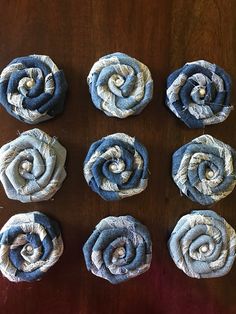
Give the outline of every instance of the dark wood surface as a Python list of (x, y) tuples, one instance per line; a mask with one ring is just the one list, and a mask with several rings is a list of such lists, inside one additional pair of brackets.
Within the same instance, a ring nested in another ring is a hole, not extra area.
[[(228, 275), (219, 279), (199, 280), (190, 279), (176, 267), (169, 256), (166, 243), (170, 233), (179, 218), (192, 209), (202, 208), (181, 195), (171, 178), (171, 154), (179, 147), (193, 138), (205, 133), (209, 133), (236, 148), (236, 112), (232, 112), (229, 118), (222, 124), (208, 127), (204, 130), (190, 130), (167, 109), (164, 103), (166, 77), (171, 71), (189, 61), (205, 59), (224, 67), (231, 75), (234, 83), (236, 78), (236, 49), (235, 36), (236, 0), (206, 0), (162, 0), (90, 1), (86, 0), (64, 1), (12, 1), (2, 0), (1, 5), (0, 50), (0, 69), (15, 57), (33, 53), (49, 55), (65, 72), (69, 85), (69, 90), (64, 115), (38, 126), (51, 135), (56, 135), (68, 151), (67, 167), (68, 177), (53, 201), (25, 204), (16, 201), (8, 200), (2, 188), (0, 190), (0, 225), (4, 224), (11, 215), (21, 212), (39, 210), (49, 214), (60, 222), (66, 250), (60, 260), (40, 282), (14, 284), (0, 277), (0, 313), (21, 314), (55, 313), (60, 314), (89, 314), (176, 313), (236, 314), (236, 264)], [(98, 221), (106, 216), (131, 214), (149, 227), (153, 242), (153, 257), (151, 269), (143, 275), (126, 283), (114, 286), (86, 271), (82, 251), (82, 246)], [(139, 195), (116, 202), (105, 202), (87, 186), (82, 173), (83, 161), (90, 144), (102, 136), (121, 131), (137, 137), (149, 150), (151, 176), (147, 190)], [(94, 108), (91, 102), (86, 81), (87, 75), (93, 63), (101, 56), (116, 51), (124, 52), (138, 59), (149, 66), (154, 80), (154, 98), (141, 115), (123, 120), (110, 118)], [(17, 133), (32, 128), (8, 115), (4, 110), (0, 108), (0, 146), (16, 137)], [(226, 218), (232, 226), (236, 227), (236, 190), (231, 195), (211, 207)], [(235, 99), (235, 84), (233, 84), (232, 105)]]

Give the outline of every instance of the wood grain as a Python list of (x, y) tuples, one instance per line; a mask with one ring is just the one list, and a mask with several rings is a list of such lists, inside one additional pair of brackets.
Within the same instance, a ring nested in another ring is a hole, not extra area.
[[(225, 68), (232, 76), (234, 83), (236, 78), (236, 48), (235, 37), (236, 1), (206, 0), (131, 0), (127, 1), (95, 0), (36, 1), (24, 0), (13, 1), (1, 0), (0, 53), (0, 69), (15, 57), (36, 53), (49, 55), (65, 72), (69, 85), (69, 90), (64, 114), (53, 120), (43, 123), (38, 127), (52, 135), (56, 135), (60, 141), (68, 150), (67, 168), (68, 176), (61, 189), (55, 196), (53, 201), (29, 204), (8, 200), (2, 188), (0, 190), (0, 226), (4, 224), (11, 215), (20, 212), (39, 210), (49, 214), (61, 223), (65, 245), (65, 252), (61, 259), (40, 282), (16, 284), (11, 283), (0, 277), (0, 312), (4, 314), (28, 314), (55, 313), (60, 314), (161, 313), (173, 314), (184, 313), (231, 314), (236, 313), (235, 289), (236, 285), (236, 264), (228, 276), (222, 278), (205, 280), (195, 280), (189, 278), (176, 268), (169, 256), (166, 243), (172, 229), (179, 218), (192, 209), (200, 208), (185, 197), (181, 196), (170, 175), (171, 155), (181, 145), (205, 132), (218, 138), (236, 148), (236, 113), (232, 112), (227, 121), (220, 125), (210, 126), (205, 130), (190, 130), (169, 111), (164, 104), (166, 78), (171, 71), (189, 61), (204, 59), (214, 62)], [(122, 215), (131, 214), (149, 227), (153, 241), (153, 262), (149, 272), (124, 284), (113, 286), (107, 282), (94, 276), (86, 271), (81, 249), (84, 243), (98, 221), (108, 215)], [(132, 136), (136, 136), (148, 149), (150, 157), (150, 168), (151, 176), (147, 190), (140, 195), (112, 203), (105, 202), (88, 188), (82, 174), (83, 161), (91, 142), (113, 132), (125, 132)], [(94, 108), (91, 102), (86, 81), (87, 75), (93, 63), (101, 56), (116, 51), (124, 52), (138, 59), (150, 67), (155, 84), (154, 98), (141, 115), (123, 120), (109, 118)], [(31, 127), (9, 116), (4, 110), (0, 108), (0, 146), (16, 137), (18, 131), (23, 132)], [(236, 227), (236, 191), (212, 208), (224, 216), (231, 225)], [(234, 89), (232, 103), (234, 103), (236, 93)]]

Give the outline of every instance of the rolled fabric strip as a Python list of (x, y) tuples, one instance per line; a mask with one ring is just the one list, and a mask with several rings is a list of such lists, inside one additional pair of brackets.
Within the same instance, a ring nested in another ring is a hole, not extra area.
[(230, 104), (231, 82), (230, 76), (221, 68), (217, 65), (203, 60), (199, 60), (193, 62), (187, 63), (181, 68), (170, 74), (167, 80), (166, 103), (170, 110), (190, 128), (201, 128), (207, 125), (223, 122), (229, 115), (233, 107)]
[(172, 233), (168, 243), (170, 254), (177, 267), (183, 271), (187, 275), (194, 278), (211, 278), (224, 276), (229, 272), (234, 262), (236, 255), (236, 236), (235, 231), (226, 221), (226, 220), (213, 211), (209, 210), (196, 210), (184, 216), (179, 220)]
[(103, 111), (106, 115), (121, 118), (125, 118), (131, 115), (136, 115), (140, 113), (152, 99), (153, 91), (153, 81), (148, 67), (137, 60), (123, 53), (119, 52), (107, 55), (99, 59), (92, 67), (88, 76), (87, 80), (93, 103), (94, 103), (95, 107)]
[(9, 114), (22, 121), (31, 124), (36, 124), (54, 117), (62, 112), (64, 107), (64, 103), (67, 87), (67, 83), (63, 71), (58, 69), (55, 63), (48, 56), (42, 55), (30, 55), (25, 57), (19, 57), (10, 62), (3, 70), (0, 75), (0, 101)]
[(64, 168), (66, 157), (66, 149), (59, 143), (55, 137), (51, 137), (47, 134), (39, 129), (33, 129), (21, 133), (19, 137), (12, 141), (2, 146), (0, 150), (0, 178), (8, 198), (20, 201), (24, 203), (29, 202), (35, 202), (49, 200), (57, 191), (60, 187), (66, 176), (66, 172)]
[(210, 205), (220, 200), (230, 194), (234, 189), (236, 182), (236, 153), (234, 149), (220, 141), (209, 135), (203, 135), (194, 139), (177, 150), (172, 157), (172, 176), (174, 181), (181, 191), (182, 192), (193, 201), (205, 205)]
[(110, 216), (101, 220), (85, 244), (83, 250), (87, 269), (97, 276), (107, 280), (113, 284), (117, 284), (137, 276), (147, 271), (150, 267), (152, 256), (152, 244), (149, 232), (147, 228), (134, 218), (131, 216), (120, 216), (118, 217)]
[(123, 133), (116, 133), (102, 138), (91, 145), (84, 162), (84, 175), (88, 185), (105, 200), (110, 201), (114, 201), (140, 193), (147, 187), (148, 179), (148, 154), (146, 148), (135, 138), (133, 138)]
[(28, 282), (39, 280), (59, 259), (63, 252), (63, 243), (59, 227), (57, 223), (42, 213), (36, 211), (27, 213), (19, 214), (12, 216), (3, 227), (0, 232), (0, 269), (3, 275), (9, 280), (13, 282), (27, 281)]

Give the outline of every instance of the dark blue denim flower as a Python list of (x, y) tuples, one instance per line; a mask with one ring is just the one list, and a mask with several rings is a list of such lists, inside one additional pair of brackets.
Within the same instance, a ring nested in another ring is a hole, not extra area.
[(201, 128), (207, 125), (219, 123), (225, 120), (231, 112), (232, 108), (230, 104), (231, 80), (230, 77), (223, 69), (216, 65), (203, 60), (199, 60), (190, 63), (186, 63), (183, 67), (173, 72), (167, 79), (167, 94), (166, 103), (173, 113), (185, 123), (189, 128)]
[(138, 140), (123, 133), (117, 133), (105, 137), (98, 141), (92, 144), (84, 162), (84, 175), (87, 182), (91, 189), (100, 195), (103, 199), (111, 201), (117, 200), (137, 194), (141, 192), (146, 188), (148, 181), (148, 154), (144, 146), (137, 141)]
[(65, 96), (67, 88), (67, 83), (63, 71), (58, 69), (52, 60), (48, 56), (40, 55), (31, 55), (29, 56), (16, 58), (3, 70), (0, 76), (0, 101), (4, 107), (11, 115), (20, 120), (30, 124), (35, 124), (50, 119), (59, 114), (63, 111)]
[(59, 227), (57, 223), (40, 212), (30, 212), (15, 215), (10, 218), (0, 231), (0, 269), (3, 275), (13, 282), (26, 281), (30, 282), (41, 279), (45, 272), (53, 266), (58, 260), (63, 252), (63, 243)]
[(150, 266), (152, 257), (152, 244), (149, 232), (147, 228), (134, 218), (130, 216), (121, 216), (117, 217), (111, 216), (101, 220), (83, 247), (83, 251), (87, 268), (90, 271), (94, 274), (107, 280), (113, 284), (117, 284), (139, 275), (148, 270)]

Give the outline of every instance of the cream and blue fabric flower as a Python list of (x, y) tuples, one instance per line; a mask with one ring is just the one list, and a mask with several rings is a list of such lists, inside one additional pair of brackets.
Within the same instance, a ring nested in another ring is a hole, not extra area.
[(42, 55), (28, 55), (30, 56), (16, 58), (8, 65), (4, 68), (0, 75), (0, 102), (9, 113), (16, 118), (24, 122), (31, 124), (35, 124), (50, 119), (59, 114), (63, 111), (65, 96), (67, 88), (67, 83), (63, 71), (58, 69), (55, 63), (48, 56)]
[(230, 104), (231, 82), (230, 76), (221, 68), (217, 65), (203, 60), (199, 60), (193, 62), (187, 63), (181, 68), (173, 72), (167, 79), (166, 103), (173, 113), (186, 124), (189, 128), (201, 128), (207, 125), (223, 122), (229, 115), (233, 107)]
[(83, 251), (87, 268), (90, 271), (96, 276), (104, 278), (113, 284), (117, 284), (139, 275), (147, 271), (150, 267), (152, 256), (152, 244), (149, 232), (147, 228), (134, 218), (131, 216), (120, 216), (118, 217), (110, 216), (101, 220), (83, 247)]
[(202, 135), (181, 147), (173, 154), (172, 161), (172, 176), (174, 181), (182, 192), (193, 201), (205, 205), (210, 205), (220, 200), (230, 194), (234, 189), (236, 182), (236, 151), (231, 147), (209, 135)]
[(63, 252), (63, 243), (59, 226), (56, 222), (40, 212), (30, 212), (12, 216), (3, 227), (0, 232), (0, 269), (4, 277), (13, 282), (27, 281), (28, 282), (39, 280), (59, 259)]
[(148, 67), (137, 60), (123, 53), (112, 53), (101, 58), (95, 63), (91, 69), (87, 79), (92, 100), (96, 108), (102, 110), (106, 115), (121, 118), (125, 118), (132, 115), (136, 115), (140, 113), (152, 99), (153, 89), (153, 81)]
[(104, 199), (110, 201), (118, 200), (127, 197), (140, 193), (147, 187), (148, 179), (148, 154), (146, 148), (135, 138), (133, 138), (123, 133), (117, 133), (115, 134), (109, 135), (97, 141), (91, 145), (84, 162), (84, 175), (87, 182), (91, 189), (100, 195)]
[(183, 271), (187, 275), (194, 278), (211, 278), (224, 276), (228, 273), (233, 265), (236, 255), (236, 234), (234, 229), (221, 217), (213, 211), (209, 210), (196, 210), (187, 215), (184, 216), (179, 220), (172, 233), (168, 243), (171, 256), (177, 267)]
[(64, 166), (66, 158), (66, 150), (58, 141), (55, 137), (51, 137), (44, 132), (38, 129), (33, 129), (21, 133), (19, 137), (12, 141), (2, 146), (0, 150), (0, 178), (8, 198), (20, 201), (24, 203), (29, 202), (37, 202), (50, 199), (58, 190), (61, 186), (66, 176)]

